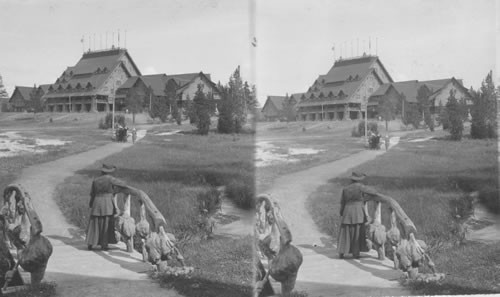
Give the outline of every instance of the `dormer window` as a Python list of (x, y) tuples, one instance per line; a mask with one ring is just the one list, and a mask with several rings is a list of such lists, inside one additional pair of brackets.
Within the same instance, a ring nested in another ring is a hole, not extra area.
[(92, 85), (89, 81), (86, 86), (87, 90), (88, 89), (92, 88)]
[(357, 80), (359, 79), (359, 75), (357, 73), (354, 79)]
[(76, 83), (78, 84), (74, 87), (77, 89), (81, 89), (81, 84), (80, 83)]
[(103, 72), (107, 72), (108, 71), (107, 67), (104, 67), (102, 71)]
[(66, 83), (67, 82), (65, 78), (64, 77), (61, 81), (61, 83)]
[(71, 84), (68, 84), (66, 88), (67, 90), (71, 90), (72, 89)]
[(324, 98), (324, 94), (322, 92), (319, 94), (319, 98)]
[(338, 94), (338, 96), (342, 98), (344, 95), (344, 93), (341, 89)]
[(59, 78), (56, 80), (56, 84), (60, 83), (60, 79)]
[(347, 80), (350, 81), (352, 80), (352, 76), (350, 75)]
[(70, 76), (73, 76), (73, 71), (70, 71)]
[(63, 89), (63, 88), (61, 84), (60, 83), (58, 87), (58, 91), (64, 90)]

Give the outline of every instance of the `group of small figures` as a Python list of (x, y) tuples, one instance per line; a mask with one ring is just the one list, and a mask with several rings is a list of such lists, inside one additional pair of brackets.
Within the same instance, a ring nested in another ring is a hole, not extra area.
[[(120, 124), (117, 124), (115, 128), (115, 138), (117, 142), (126, 142), (128, 141), (129, 131), (128, 133), (129, 128), (125, 126), (121, 126)], [(131, 131), (132, 139), (132, 141), (134, 144), (137, 138), (137, 132), (135, 126)]]

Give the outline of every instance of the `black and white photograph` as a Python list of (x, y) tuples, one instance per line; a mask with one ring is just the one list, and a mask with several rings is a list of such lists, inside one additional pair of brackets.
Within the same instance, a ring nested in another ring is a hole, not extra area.
[(498, 121), (500, 46), (500, 0), (311, 0), (151, 0), (0, 0), (0, 194), (0, 296), (23, 297), (210, 297), (459, 296), (500, 296), (500, 219)]

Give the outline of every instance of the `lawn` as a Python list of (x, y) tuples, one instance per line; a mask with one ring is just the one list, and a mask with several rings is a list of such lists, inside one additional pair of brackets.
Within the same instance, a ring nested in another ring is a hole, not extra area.
[[(402, 142), (392, 150), (372, 161), (353, 169), (367, 173), (364, 183), (373, 186), (379, 191), (396, 199), (416, 225), (418, 232), (417, 237), (430, 245), (431, 256), (435, 262), (439, 271), (449, 274), (442, 284), (430, 286), (416, 286), (417, 293), (437, 294), (474, 292), (481, 293), (499, 292), (500, 274), (498, 268), (500, 264), (500, 247), (470, 243), (460, 244), (459, 224), (468, 214), (469, 209), (462, 207), (466, 200), (466, 192), (479, 191), (481, 200), (492, 210), (498, 210), (498, 180), (497, 145), (494, 140), (477, 140), (465, 139), (460, 142), (449, 141), (443, 138), (445, 133), (441, 131), (433, 134), (420, 132), (420, 136), (430, 135), (441, 136), (438, 140), (430, 140), (422, 142)], [(339, 206), (341, 189), (348, 183), (347, 172), (345, 176), (331, 180), (330, 183), (317, 190), (309, 199), (308, 207), (319, 227), (336, 239), (339, 226)], [(387, 227), (387, 209), (383, 209), (384, 221)], [(457, 220), (457, 214), (462, 218)]]
[[(271, 166), (257, 167), (257, 192), (261, 193), (270, 188), (274, 179), (284, 174), (301, 171), (312, 167), (337, 160), (364, 150), (364, 138), (355, 137), (351, 137), (351, 130), (358, 125), (358, 121), (326, 121), (324, 122), (292, 122), (288, 123), (276, 122), (269, 123), (263, 122), (257, 124), (257, 146), (263, 142), (270, 143), (280, 148), (279, 153), (285, 153), (290, 148), (307, 148), (319, 150), (319, 153), (310, 155), (297, 155), (298, 162), (285, 162), (273, 164)], [(386, 130), (382, 122), (378, 122), (378, 128), (381, 132)], [(395, 120), (391, 125), (391, 129), (400, 129)]]
[[(124, 180), (129, 184), (145, 191), (165, 217), (169, 226), (167, 231), (174, 233), (181, 242), (180, 248), (186, 259), (187, 265), (196, 267), (191, 279), (172, 279), (160, 277), (165, 286), (172, 286), (187, 296), (242, 296), (251, 294), (252, 282), (252, 246), (250, 238), (236, 240), (228, 238), (217, 237), (208, 241), (201, 241), (196, 236), (199, 231), (197, 222), (200, 214), (199, 201), (213, 195), (216, 187), (227, 186), (227, 197), (243, 208), (248, 208), (253, 206), (254, 173), (253, 160), (254, 141), (252, 135), (240, 135), (236, 136), (212, 134), (205, 136), (183, 133), (165, 136), (160, 134), (167, 131), (160, 128), (154, 130), (138, 143), (79, 172), (65, 181), (57, 189), (58, 203), (66, 217), (77, 226), (85, 228), (87, 220), (89, 190), (92, 179), (99, 175), (99, 167), (102, 162), (116, 165), (118, 169), (114, 175)], [(137, 218), (137, 209), (134, 204), (132, 214)], [(202, 295), (208, 291), (212, 295)]]
[[(42, 126), (39, 122), (16, 121), (15, 119), (8, 121), (5, 114), (0, 117), (2, 127), (0, 133), (9, 131), (10, 132), (14, 131), (19, 135), (26, 138), (25, 143), (33, 142), (33, 138), (50, 139), (57, 139), (69, 142), (60, 146), (45, 146), (39, 147), (48, 151), (41, 153), (27, 153), (9, 157), (4, 157), (0, 158), (0, 187), (2, 189), (15, 180), (23, 168), (33, 165), (55, 160), (60, 158), (89, 150), (105, 144), (110, 143), (110, 132), (97, 129), (97, 123), (94, 125), (85, 125), (81, 127), (75, 126), (66, 126), (67, 122), (59, 124)], [(23, 114), (18, 114), (16, 118)]]

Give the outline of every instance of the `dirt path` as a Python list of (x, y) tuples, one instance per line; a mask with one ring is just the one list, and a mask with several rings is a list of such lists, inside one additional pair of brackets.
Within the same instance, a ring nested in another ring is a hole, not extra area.
[[(400, 287), (397, 280), (401, 274), (392, 268), (393, 264), (390, 260), (380, 261), (376, 259), (376, 253), (373, 251), (367, 254), (362, 254), (362, 258), (358, 260), (338, 260), (336, 249), (330, 236), (320, 232), (306, 208), (306, 200), (317, 188), (327, 183), (329, 179), (335, 178), (352, 168), (383, 154), (386, 150), (372, 151), (367, 150), (336, 161), (299, 172), (283, 176), (275, 181), (272, 187), (268, 192), (279, 202), (283, 214), (292, 232), (293, 242), (303, 254), (304, 260), (299, 272), (295, 289), (307, 292), (309, 297), (328, 296), (368, 296), (409, 295), (410, 292)], [(391, 146), (397, 145), (395, 141)]]
[[(108, 156), (118, 152), (132, 145), (128, 143), (111, 143), (93, 150), (24, 169), (16, 183), (20, 183), (29, 193), (33, 200), (34, 205), (42, 221), (44, 229), (43, 234), (49, 238), (54, 248), (53, 254), (48, 263), (45, 280), (56, 282), (58, 296), (71, 297), (98, 296), (102, 297), (115, 296), (125, 297), (148, 296), (181, 296), (174, 291), (161, 288), (158, 284), (152, 282), (147, 276), (149, 265), (141, 261), (141, 255), (136, 252), (132, 254), (125, 252), (125, 245), (121, 243), (106, 252), (100, 251), (87, 251), (81, 230), (67, 222), (54, 200), (54, 193), (56, 186), (66, 178), (73, 175), (75, 171), (82, 169)], [(145, 130), (139, 130), (138, 139), (142, 138), (145, 134)]]

